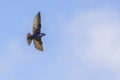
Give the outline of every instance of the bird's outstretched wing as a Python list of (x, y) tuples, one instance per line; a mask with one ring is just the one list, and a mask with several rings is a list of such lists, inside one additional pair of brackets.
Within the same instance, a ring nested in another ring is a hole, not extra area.
[(42, 31), (40, 30), (41, 28), (41, 17), (40, 12), (38, 12), (34, 19), (33, 26), (33, 34), (38, 34)]
[(33, 40), (35, 48), (41, 51), (43, 51), (43, 48), (41, 39), (39, 40), (35, 39)]

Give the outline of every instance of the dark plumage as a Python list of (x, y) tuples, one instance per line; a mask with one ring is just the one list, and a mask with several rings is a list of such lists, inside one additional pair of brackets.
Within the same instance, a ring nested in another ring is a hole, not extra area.
[(34, 19), (33, 26), (33, 32), (32, 30), (33, 34), (28, 33), (27, 36), (27, 41), (28, 45), (30, 45), (32, 41), (33, 40), (35, 48), (41, 51), (43, 51), (43, 49), (41, 37), (45, 36), (46, 34), (45, 33), (41, 33), (41, 19), (40, 12), (38, 12)]

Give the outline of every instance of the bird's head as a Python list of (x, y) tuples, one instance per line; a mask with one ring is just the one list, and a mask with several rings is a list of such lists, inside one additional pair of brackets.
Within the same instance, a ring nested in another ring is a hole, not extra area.
[(47, 34), (43, 33), (41, 34), (44, 36)]

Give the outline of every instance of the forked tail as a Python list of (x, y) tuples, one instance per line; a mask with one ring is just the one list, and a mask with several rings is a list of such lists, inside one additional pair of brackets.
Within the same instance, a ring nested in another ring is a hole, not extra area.
[(30, 45), (32, 41), (32, 34), (28, 33), (26, 37), (27, 37), (27, 41), (28, 45)]

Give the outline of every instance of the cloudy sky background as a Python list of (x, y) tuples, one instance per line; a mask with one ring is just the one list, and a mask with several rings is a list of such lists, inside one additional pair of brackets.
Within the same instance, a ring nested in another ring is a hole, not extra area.
[[(0, 2), (0, 34), (1, 37), (0, 42), (0, 80), (120, 80), (120, 9), (119, 0), (58, 0), (60, 1), (54, 0), (26, 0), (22, 0), (18, 1), (14, 0), (9, 1), (5, 0)], [(26, 42), (26, 35), (28, 32), (32, 32), (33, 18), (39, 10), (41, 12), (42, 22), (42, 32), (45, 32), (47, 35), (41, 39), (43, 39), (44, 52), (41, 52), (35, 49), (33, 44), (29, 47)]]

